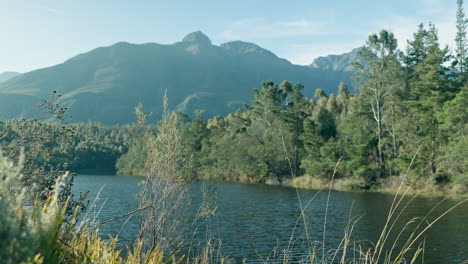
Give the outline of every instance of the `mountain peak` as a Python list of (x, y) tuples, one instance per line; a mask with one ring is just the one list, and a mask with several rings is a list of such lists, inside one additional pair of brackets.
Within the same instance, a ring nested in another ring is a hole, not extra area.
[(352, 63), (356, 61), (360, 61), (358, 54), (360, 48), (355, 48), (350, 52), (338, 55), (330, 55), (316, 58), (308, 67), (325, 70), (340, 71), (346, 71), (350, 72), (354, 71), (354, 66), (353, 68)]
[(251, 53), (258, 54), (268, 54), (266, 55), (277, 57), (273, 53), (255, 44), (247, 42), (239, 41), (231, 41), (233, 42), (228, 42), (221, 45), (221, 49), (222, 48), (232, 53), (239, 55), (243, 55)]
[(182, 42), (193, 43), (204, 45), (211, 45), (211, 41), (208, 36), (207, 36), (203, 33), (200, 31), (196, 31), (191, 33), (190, 33), (186, 36), (183, 38)]

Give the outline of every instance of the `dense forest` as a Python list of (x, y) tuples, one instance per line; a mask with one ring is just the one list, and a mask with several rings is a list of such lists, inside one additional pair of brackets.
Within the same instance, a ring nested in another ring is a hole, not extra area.
[[(224, 117), (217, 116), (205, 122), (200, 112), (191, 122), (186, 116), (181, 115), (180, 122), (181, 129), (185, 131), (187, 144), (191, 149), (202, 178), (233, 181), (262, 182), (273, 179), (279, 182), (292, 179), (302, 175), (319, 179), (348, 179), (344, 182), (346, 189), (368, 189), (383, 182), (390, 176), (400, 176), (409, 171), (410, 182), (416, 182), (425, 186), (438, 184), (456, 186), (457, 191), (465, 192), (468, 183), (466, 138), (468, 94), (466, 49), (466, 33), (458, 32), (455, 54), (451, 54), (448, 47), (440, 47), (437, 28), (431, 23), (427, 28), (421, 23), (404, 53), (398, 50), (397, 40), (391, 32), (385, 30), (370, 36), (366, 44), (359, 52), (360, 62), (354, 65), (356, 70), (355, 81), (360, 89), (358, 94), (352, 94), (344, 83), (340, 84), (337, 94), (326, 94), (322, 89), (317, 89), (312, 99), (303, 96), (304, 87), (300, 84), (292, 84), (287, 81), (277, 84), (271, 81), (262, 82), (260, 89), (253, 91), (255, 98), (251, 103)], [(120, 159), (118, 169), (125, 174), (139, 174), (129, 168), (134, 160), (143, 159), (142, 140), (135, 139), (140, 143), (130, 145), (129, 152)], [(459, 28), (466, 30), (466, 20), (459, 19)], [(128, 167), (123, 160), (128, 160)]]
[[(407, 175), (415, 186), (441, 186), (453, 188), (457, 192), (465, 193), (468, 184), (466, 139), (468, 94), (466, 22), (463, 12), (459, 12), (457, 22), (458, 31), (454, 53), (439, 44), (437, 26), (420, 24), (404, 52), (399, 50), (397, 40), (391, 32), (384, 30), (369, 37), (365, 46), (359, 49), (358, 59), (354, 64), (356, 93), (350, 92), (346, 84), (341, 83), (336, 94), (317, 89), (312, 99), (304, 96), (304, 86), (299, 83), (264, 81), (260, 88), (253, 91), (255, 100), (224, 117), (218, 116), (205, 121), (201, 110), (192, 120), (185, 113), (177, 113), (178, 121), (186, 146), (193, 158), (198, 178), (252, 183), (273, 182), (307, 186), (302, 181), (338, 179), (344, 189), (369, 189), (384, 184), (394, 176)], [(158, 134), (157, 126), (146, 124), (142, 106), (136, 108), (138, 120), (136, 125), (116, 126), (104, 126), (97, 123), (82, 123), (66, 124), (64, 116), (60, 122), (50, 122), (33, 119), (18, 119), (0, 123), (1, 143), (3, 147), (27, 143), (23, 147), (32, 154), (35, 147), (31, 142), (41, 142), (49, 147), (51, 153), (32, 155), (37, 165), (48, 160), (54, 165), (65, 164), (66, 169), (83, 174), (104, 174), (143, 175), (147, 157), (145, 148), (147, 133)], [(67, 111), (55, 104), (61, 95), (55, 94), (38, 107), (46, 111)]]
[(132, 132), (139, 129), (129, 126), (104, 126), (98, 123), (88, 123), (60, 124), (42, 121), (35, 119), (19, 119), (17, 120), (9, 120), (5, 122), (0, 122), (1, 145), (4, 153), (9, 153), (9, 158), (16, 158), (19, 154), (20, 149), (37, 165), (46, 164), (55, 167), (59, 166), (76, 173), (87, 174), (99, 174), (112, 175), (117, 173), (115, 166), (117, 159), (122, 155), (127, 152), (129, 143), (132, 139)]

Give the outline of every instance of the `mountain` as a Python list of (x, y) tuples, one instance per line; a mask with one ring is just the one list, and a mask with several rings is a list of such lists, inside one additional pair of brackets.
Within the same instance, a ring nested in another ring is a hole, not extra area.
[(310, 66), (311, 68), (318, 69), (336, 71), (341, 71), (352, 72), (354, 69), (352, 65), (351, 66), (352, 62), (359, 61), (358, 53), (360, 48), (356, 48), (350, 52), (339, 55), (330, 55), (322, 57), (319, 57), (314, 60)]
[(0, 82), (6, 81), (21, 74), (22, 73), (14, 72), (2, 72), (4, 73), (0, 73)]
[(229, 42), (219, 46), (213, 45), (208, 37), (201, 32), (197, 31), (189, 34), (182, 41), (167, 45), (153, 43), (135, 44), (120, 42), (108, 47), (101, 47), (71, 58), (61, 64), (25, 73), (0, 84), (0, 120), (16, 117), (22, 113), (27, 113), (43, 98), (47, 98), (55, 91), (62, 95), (59, 101), (61, 105), (69, 108), (69, 112), (73, 117), (72, 121), (99, 121), (105, 124), (128, 123), (135, 121), (134, 107), (141, 102), (146, 112), (152, 112), (153, 121), (161, 115), (163, 96), (167, 89), (170, 108), (190, 114), (199, 109), (205, 111), (205, 117), (227, 114), (253, 99), (252, 90), (259, 87), (263, 80), (272, 80), (279, 83), (283, 80), (305, 84), (305, 95), (311, 96), (316, 88), (321, 88), (328, 92), (336, 91), (340, 82), (349, 83), (351, 72), (311, 68), (307, 66), (294, 65), (284, 59), (279, 58), (273, 53), (254, 44), (240, 41)]

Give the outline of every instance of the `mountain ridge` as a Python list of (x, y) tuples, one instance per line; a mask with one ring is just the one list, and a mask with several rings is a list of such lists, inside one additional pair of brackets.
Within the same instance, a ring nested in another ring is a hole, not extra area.
[(5, 72), (1, 72), (0, 75), (0, 82), (6, 81), (17, 76), (21, 74), (22, 73), (11, 71), (7, 71)]
[(335, 55), (329, 55), (316, 58), (308, 67), (319, 69), (338, 71), (346, 71), (353, 72), (354, 70), (352, 63), (356, 61), (360, 61), (358, 53), (361, 48), (356, 48), (351, 51), (343, 54)]
[(138, 103), (142, 103), (148, 112), (153, 112), (153, 120), (158, 119), (162, 112), (162, 97), (167, 89), (170, 107), (192, 115), (197, 109), (205, 110), (206, 116), (225, 115), (253, 99), (252, 90), (260, 86), (261, 81), (272, 80), (278, 83), (285, 79), (295, 83), (300, 82), (305, 85), (305, 93), (311, 96), (316, 88), (322, 88), (329, 93), (335, 91), (341, 81), (349, 83), (350, 73), (346, 72), (315, 69), (306, 66), (296, 65), (253, 43), (238, 41), (232, 41), (217, 46), (212, 44), (210, 39), (198, 30), (189, 34), (181, 41), (171, 44), (159, 44), (155, 43), (133, 44), (126, 42), (119, 42), (109, 46), (96, 48), (88, 52), (77, 55), (60, 64), (26, 73), (4, 82), (0, 83), (0, 119), (14, 118), (26, 112), (39, 102), (41, 98), (48, 98), (53, 90), (63, 95), (58, 102), (69, 109), (74, 121), (99, 121), (106, 124), (127, 123), (134, 122), (133, 109)]

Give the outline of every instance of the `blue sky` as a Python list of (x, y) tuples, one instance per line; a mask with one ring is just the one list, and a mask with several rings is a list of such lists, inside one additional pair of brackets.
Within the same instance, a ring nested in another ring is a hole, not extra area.
[(172, 43), (180, 40), (188, 33), (199, 30), (208, 35), (214, 44), (218, 45), (227, 41), (238, 40), (253, 42), (296, 64), (310, 64), (315, 57), (346, 52), (363, 44), (369, 34), (377, 32), (383, 28), (391, 30), (395, 33), (402, 47), (415, 30), (420, 22), (427, 24), (431, 20), (439, 29), (441, 43), (452, 46), (455, 33), (455, 20), (456, 0), (308, 0), (270, 1), (262, 0), (243, 0), (229, 1), (221, 0), (163, 1), (155, 0), (149, 1), (137, 0), (131, 1), (107, 0), (0, 0), (0, 71), (15, 71), (24, 72), (60, 63), (73, 56), (101, 46), (107, 46), (120, 41), (135, 43), (155, 42), (160, 43)]

